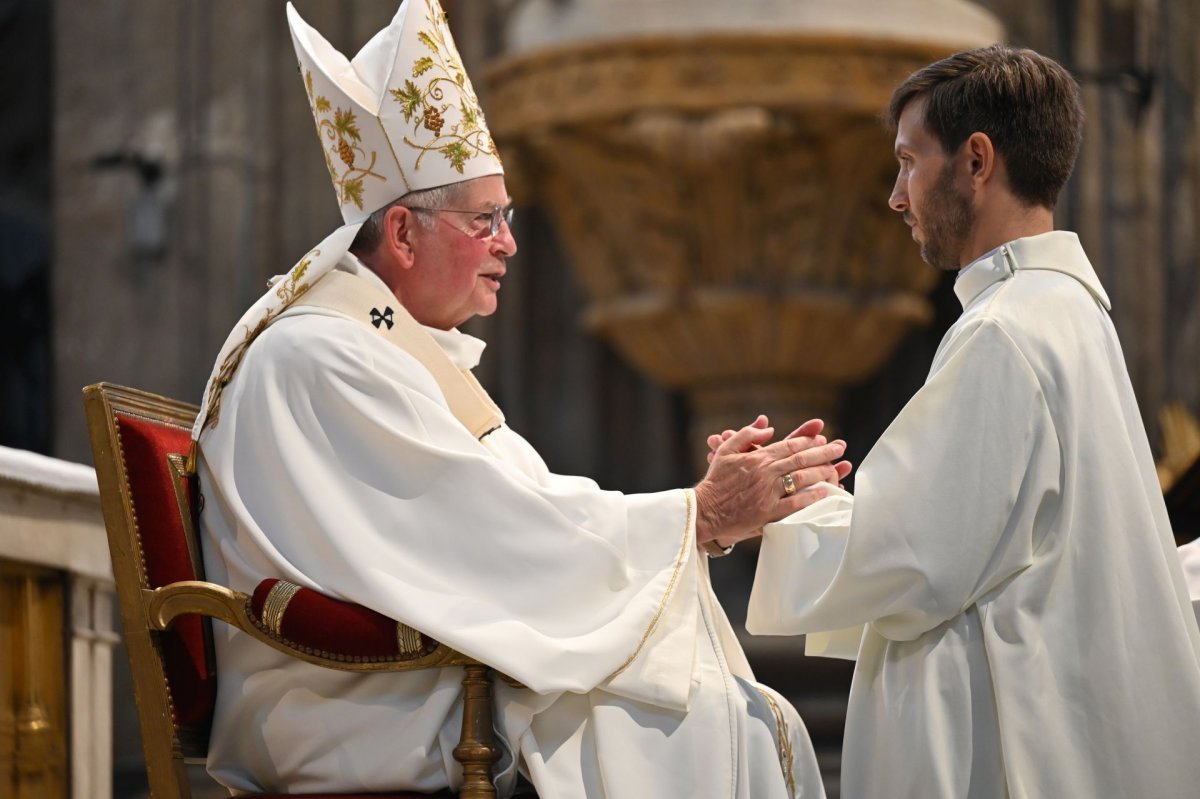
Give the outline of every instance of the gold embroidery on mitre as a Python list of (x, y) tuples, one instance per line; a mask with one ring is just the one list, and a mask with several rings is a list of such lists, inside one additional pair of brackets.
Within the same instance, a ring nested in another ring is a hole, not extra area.
[[(326, 164), (341, 204), (354, 203), (359, 210), (364, 209), (363, 191), (365, 178), (370, 177), (386, 182), (386, 177), (374, 171), (377, 160), (377, 151), (371, 151), (369, 156), (361, 145), (361, 137), (356, 116), (351, 110), (332, 106), (331, 102), (325, 96), (315, 93), (311, 71), (306, 71), (305, 81), (319, 137), (325, 146), (324, 153)], [(369, 163), (364, 166), (359, 164), (360, 155), (363, 160), (369, 159)]]
[(210, 384), (207, 411), (200, 432), (209, 427), (215, 427), (219, 421), (222, 394), (225, 387), (233, 378), (249, 346), (272, 321), (310, 288), (310, 284), (302, 281), (312, 260), (320, 254), (320, 249), (315, 249), (309, 253), (280, 280), (275, 290), (276, 295), (283, 303), (278, 307), (268, 310), (260, 320), (252, 327), (247, 327), (243, 341), (229, 352)]
[[(422, 83), (407, 78), (403, 87), (388, 90), (394, 101), (400, 103), (405, 122), (413, 123), (413, 138), (403, 137), (404, 143), (420, 152), (413, 167), (419, 170), (421, 161), (428, 152), (439, 153), (462, 175), (467, 161), (481, 155), (500, 160), (476, 96), (452, 40), (444, 12), (437, 10), (427, 1), (426, 19), (431, 28), (419, 32), (417, 38), (429, 52), (413, 61), (412, 77)], [(460, 96), (457, 107), (446, 101), (447, 93)], [(458, 120), (447, 125), (447, 116), (457, 115)]]

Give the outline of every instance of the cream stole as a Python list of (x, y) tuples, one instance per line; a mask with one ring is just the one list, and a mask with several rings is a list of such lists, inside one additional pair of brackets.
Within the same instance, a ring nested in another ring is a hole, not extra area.
[(438, 384), (453, 415), (475, 438), (481, 439), (504, 423), (503, 414), (469, 370), (459, 369), (433, 338), (403, 307), (394, 295), (382, 291), (372, 284), (344, 272), (332, 271), (324, 276), (292, 303), (291, 308), (306, 306), (334, 310), (368, 326), (385, 339), (417, 359), (430, 373)]

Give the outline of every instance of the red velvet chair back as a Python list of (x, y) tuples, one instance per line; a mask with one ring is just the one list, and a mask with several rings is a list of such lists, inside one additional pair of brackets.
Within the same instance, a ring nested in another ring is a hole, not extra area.
[[(196, 533), (195, 481), (186, 474), (191, 425), (197, 411), (196, 407), (133, 390), (103, 384), (85, 390), (102, 499), (120, 498), (104, 509), (127, 637), (146, 622), (140, 592), (185, 580), (204, 580), (203, 565)], [(216, 694), (216, 675), (210, 620), (195, 614), (179, 618), (168, 630), (148, 633), (148, 644), (161, 664), (165, 696), (173, 723), (173, 732), (184, 757), (205, 757)], [(138, 695), (139, 706), (150, 698)]]
[[(185, 464), (190, 444), (190, 428), (127, 411), (115, 413), (132, 510), (135, 518), (144, 567), (145, 587), (153, 589), (184, 580), (205, 580), (198, 538), (195, 478), (187, 476)], [(188, 615), (177, 620), (170, 629), (157, 635), (173, 700), (174, 719), (186, 756), (202, 756), (206, 751), (216, 695), (215, 659), (210, 620), (198, 615)]]

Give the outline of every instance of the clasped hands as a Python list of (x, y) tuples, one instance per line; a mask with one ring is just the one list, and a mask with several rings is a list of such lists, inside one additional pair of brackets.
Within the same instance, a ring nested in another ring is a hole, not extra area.
[[(815, 484), (824, 482), (836, 485), (850, 473), (852, 466), (848, 461), (839, 461), (845, 450), (845, 441), (828, 442), (822, 434), (822, 420), (810, 420), (779, 441), (771, 442), (774, 432), (765, 416), (759, 416), (753, 423), (736, 431), (729, 430), (707, 437), (709, 466), (706, 475), (695, 488), (697, 504), (696, 533), (698, 545), (711, 540), (724, 547), (761, 534), (763, 525), (783, 518), (825, 497), (828, 489)], [(783, 479), (789, 474), (796, 489), (789, 493)]]

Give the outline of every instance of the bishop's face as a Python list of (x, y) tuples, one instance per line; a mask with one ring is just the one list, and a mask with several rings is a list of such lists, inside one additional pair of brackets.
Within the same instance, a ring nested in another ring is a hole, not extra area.
[(436, 221), (430, 230), (416, 224), (413, 230), (414, 261), (411, 279), (405, 289), (405, 306), (421, 324), (441, 329), (455, 328), (476, 315), (486, 316), (495, 312), (498, 302), (497, 294), (506, 271), (506, 259), (517, 252), (517, 245), (508, 224), (502, 221), (495, 237), (488, 234), (493, 209), (506, 207), (510, 203), (502, 175), (476, 179), (467, 183), (452, 212), (432, 212)]
[(975, 223), (975, 215), (969, 199), (957, 185), (957, 158), (946, 155), (939, 141), (926, 130), (924, 123), (925, 98), (919, 96), (906, 104), (898, 122), (895, 149), (899, 170), (889, 204), (892, 209), (903, 214), (904, 221), (911, 227), (913, 239), (920, 245), (921, 257), (930, 265), (942, 270), (955, 271), (965, 265), (962, 260), (969, 236)]

